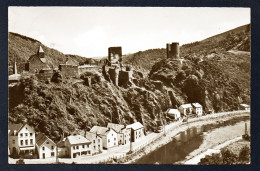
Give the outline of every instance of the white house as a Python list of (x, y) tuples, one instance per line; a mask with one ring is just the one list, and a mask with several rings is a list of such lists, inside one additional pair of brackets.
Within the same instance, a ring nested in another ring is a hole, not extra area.
[(183, 104), (179, 107), (179, 112), (180, 110), (181, 114), (186, 116), (188, 114), (192, 114), (192, 105), (190, 104)]
[(240, 108), (243, 110), (250, 110), (250, 106), (246, 104), (240, 104)]
[(198, 116), (202, 116), (203, 112), (203, 109), (201, 104), (197, 103), (192, 103), (193, 109), (193, 113), (194, 113)]
[(176, 119), (174, 120), (178, 120), (181, 116), (181, 114), (179, 110), (177, 109), (168, 109), (167, 115), (170, 117)]
[(64, 142), (64, 146), (67, 147), (68, 151), (67, 154), (68, 152), (69, 157), (74, 158), (86, 155), (91, 155), (92, 153), (91, 146), (91, 142), (87, 139), (84, 137), (80, 135), (73, 135), (66, 137)]
[(45, 135), (41, 133), (40, 133), (36, 135), (36, 147), (38, 154), (38, 158), (40, 159), (51, 158), (55, 158), (56, 156), (56, 144), (50, 139)]
[(94, 133), (88, 132), (86, 132), (85, 135), (86, 138), (91, 141), (92, 154), (98, 153), (102, 151), (103, 149), (102, 137)]
[(119, 145), (123, 144), (122, 145), (126, 144), (130, 142), (131, 130), (132, 129), (127, 128), (123, 125), (120, 124), (108, 123), (107, 128), (110, 128), (116, 131), (118, 136), (118, 145)]
[(118, 145), (118, 140), (117, 133), (112, 129), (104, 127), (96, 126), (95, 126), (89, 131), (92, 133), (94, 133), (102, 137), (103, 148), (107, 149)]
[(132, 124), (126, 126), (126, 128), (130, 128), (131, 130), (131, 141), (134, 142), (144, 136), (144, 127), (140, 122), (136, 122)]
[(35, 152), (35, 130), (27, 124), (23, 124), (19, 123), (21, 124), (9, 124), (8, 133), (8, 145), (10, 149), (10, 153), (13, 154), (24, 154), (32, 152), (32, 153)]

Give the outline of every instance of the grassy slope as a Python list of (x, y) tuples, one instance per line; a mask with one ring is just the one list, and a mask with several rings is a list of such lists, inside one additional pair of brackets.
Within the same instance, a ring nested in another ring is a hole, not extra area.
[[(36, 54), (40, 45), (41, 45), (45, 53), (45, 57), (47, 60), (47, 64), (51, 67), (57, 68), (60, 63), (65, 63), (66, 59), (66, 55), (54, 49), (48, 47), (42, 44), (38, 41), (34, 39), (15, 33), (9, 33), (8, 36), (8, 56), (9, 74), (12, 74), (12, 70), (13, 66), (12, 65), (14, 61), (15, 58), (18, 64), (18, 73), (21, 73), (24, 69), (24, 65), (31, 55)], [(76, 56), (72, 56), (69, 58), (73, 63), (77, 64), (84, 61), (86, 59), (83, 57), (78, 56), (74, 55)]]

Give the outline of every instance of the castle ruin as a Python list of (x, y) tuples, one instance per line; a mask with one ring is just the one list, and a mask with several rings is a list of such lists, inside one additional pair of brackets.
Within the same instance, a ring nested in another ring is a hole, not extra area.
[(174, 42), (170, 44), (168, 43), (166, 44), (166, 48), (167, 58), (178, 59), (179, 59), (179, 42)]

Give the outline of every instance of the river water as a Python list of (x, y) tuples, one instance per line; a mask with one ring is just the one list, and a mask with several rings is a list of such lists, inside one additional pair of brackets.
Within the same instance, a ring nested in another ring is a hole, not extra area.
[(203, 142), (203, 135), (204, 133), (217, 128), (224, 127), (229, 125), (233, 125), (239, 122), (244, 121), (249, 119), (249, 117), (243, 117), (243, 118), (228, 120), (230, 121), (221, 122), (214, 124), (204, 125), (200, 127), (194, 127), (190, 128), (183, 132), (180, 132), (179, 134), (172, 138), (172, 141), (165, 145), (146, 155), (141, 158), (134, 163), (132, 164), (175, 164), (176, 162), (184, 160), (186, 156), (198, 148)]

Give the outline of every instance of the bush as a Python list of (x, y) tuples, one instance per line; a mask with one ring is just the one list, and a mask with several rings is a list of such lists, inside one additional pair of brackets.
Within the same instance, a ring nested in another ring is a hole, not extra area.
[(239, 161), (243, 162), (247, 162), (245, 163), (249, 162), (250, 158), (250, 150), (248, 146), (245, 146), (240, 150), (239, 155)]
[(62, 81), (62, 74), (61, 76), (60, 72), (55, 72), (52, 77), (51, 80), (52, 82), (57, 83), (61, 83)]

